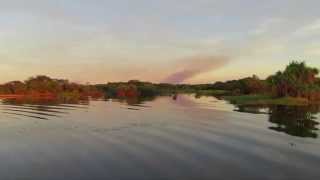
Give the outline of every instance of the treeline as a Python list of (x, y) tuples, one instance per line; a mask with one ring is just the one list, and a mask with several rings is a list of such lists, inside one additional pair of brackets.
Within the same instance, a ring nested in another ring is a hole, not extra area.
[(0, 85), (0, 95), (21, 95), (38, 96), (42, 96), (51, 97), (63, 95), (64, 96), (99, 96), (103, 94), (94, 86), (89, 85), (85, 85), (69, 82), (68, 80), (60, 79), (54, 79), (47, 76), (40, 75), (38, 76), (29, 78), (23, 82), (21, 81), (14, 81), (10, 82)]
[(69, 82), (68, 80), (59, 79), (55, 79), (45, 76), (40, 76), (32, 77), (23, 82), (19, 81), (14, 81), (0, 85), (0, 94), (37, 95), (43, 95), (43, 94), (51, 96), (61, 95), (68, 96), (91, 96), (96, 97), (104, 95), (108, 98), (152, 97), (160, 95), (173, 95), (179, 93), (194, 93), (199, 96), (204, 95), (239, 95), (262, 94), (272, 95), (274, 97), (300, 97), (315, 101), (320, 99), (320, 79), (317, 77), (319, 73), (318, 69), (309, 67), (303, 62), (298, 62), (294, 61), (287, 66), (284, 71), (280, 71), (264, 80), (259, 79), (258, 76), (254, 75), (250, 77), (223, 82), (217, 82), (213, 84), (199, 84), (195, 85), (183, 84), (174, 84), (143, 82), (144, 81), (133, 80), (126, 82), (113, 82), (105, 84), (91, 85), (86, 85)]
[(275, 74), (270, 76), (266, 79), (261, 79), (255, 75), (237, 80), (232, 80), (224, 82), (217, 82), (213, 84), (198, 84), (194, 85), (186, 84), (167, 84), (163, 83), (157, 84), (149, 82), (144, 82), (136, 80), (132, 80), (127, 82), (118, 82), (105, 84), (101, 84), (96, 86), (99, 90), (105, 92), (106, 96), (111, 98), (116, 97), (124, 98), (125, 97), (150, 97), (160, 95), (169, 95), (179, 93), (194, 93), (200, 96), (203, 95), (239, 95), (262, 94), (267, 94), (276, 97), (299, 97), (311, 100), (320, 100), (320, 80), (317, 76), (319, 72), (318, 69), (309, 67), (303, 62), (299, 62), (293, 61), (286, 67), (284, 71), (280, 71)]
[(289, 65), (288, 65), (284, 71), (280, 71), (273, 75), (267, 78), (267, 81), (271, 87), (272, 93), (278, 97), (288, 96), (295, 97), (301, 97), (306, 98), (310, 100), (320, 100), (320, 79), (316, 76), (319, 74), (319, 70), (316, 68), (308, 67), (304, 62), (298, 63), (300, 62), (293, 62)]
[(110, 82), (106, 84), (100, 84), (95, 86), (101, 91), (105, 92), (106, 97), (111, 98), (120, 98), (145, 97), (152, 97), (160, 95), (168, 95), (176, 93), (180, 89), (182, 85), (164, 84), (166, 83), (160, 84), (158, 84), (149, 82), (145, 82), (137, 80), (131, 80), (127, 82)]
[(220, 90), (224, 90), (230, 92), (232, 96), (233, 95), (250, 94), (257, 94), (266, 92), (269, 88), (268, 83), (266, 80), (260, 80), (258, 76), (254, 75), (251, 77), (249, 77), (237, 80), (233, 80), (225, 82), (217, 82), (210, 87), (213, 89)]
[(245, 78), (239, 80), (235, 80), (224, 82), (217, 82), (209, 87), (207, 89), (213, 89), (224, 90), (229, 91), (232, 95), (253, 94), (269, 94), (275, 97), (296, 97), (305, 98), (309, 100), (316, 101), (320, 100), (320, 79), (316, 76), (319, 74), (319, 70), (316, 68), (309, 67), (303, 62), (299, 62), (293, 61), (286, 67), (284, 71), (279, 71), (275, 74), (270, 76), (265, 80), (261, 80), (256, 76)]
[(100, 90), (104, 92), (107, 98), (125, 98), (140, 97), (142, 98), (147, 97), (151, 97), (165, 95), (173, 95), (179, 93), (195, 93), (203, 89), (207, 89), (207, 85), (199, 85), (179, 84), (157, 83), (145, 82), (137, 80), (131, 80), (127, 82), (110, 82), (106, 84), (100, 84), (95, 86)]

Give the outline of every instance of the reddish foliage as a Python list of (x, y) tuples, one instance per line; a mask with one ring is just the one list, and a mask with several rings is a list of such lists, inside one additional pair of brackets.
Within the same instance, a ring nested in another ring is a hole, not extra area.
[(117, 89), (117, 97), (122, 98), (131, 98), (138, 97), (140, 93), (139, 92), (137, 89), (138, 88), (134, 85), (130, 85), (126, 86), (122, 86)]

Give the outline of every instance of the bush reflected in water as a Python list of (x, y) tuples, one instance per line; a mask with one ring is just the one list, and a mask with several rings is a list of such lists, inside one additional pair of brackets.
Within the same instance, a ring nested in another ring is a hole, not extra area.
[(270, 122), (275, 124), (277, 126), (273, 126), (269, 128), (271, 129), (279, 132), (283, 132), (292, 136), (305, 137), (317, 138), (318, 136), (317, 132), (315, 132), (319, 129), (317, 127), (319, 123), (316, 120), (315, 114), (319, 112), (319, 106), (275, 106), (270, 108), (270, 115), (269, 120)]
[(318, 138), (318, 132), (317, 134), (319, 122), (316, 121), (315, 115), (320, 112), (320, 106), (315, 105), (309, 106), (286, 106), (278, 105), (276, 106), (238, 106), (238, 110), (237, 108), (236, 111), (256, 114), (269, 114), (269, 122), (275, 125), (268, 128), (275, 131), (286, 133), (293, 136), (311, 138)]

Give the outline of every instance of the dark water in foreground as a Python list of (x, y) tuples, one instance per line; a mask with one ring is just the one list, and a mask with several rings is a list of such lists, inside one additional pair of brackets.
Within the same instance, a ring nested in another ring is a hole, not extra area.
[(160, 97), (150, 101), (139, 103), (134, 100), (122, 102), (116, 100), (100, 101), (83, 101), (76, 104), (60, 104), (56, 102), (25, 102), (10, 100), (3, 100), (0, 106), (0, 179), (50, 179), (54, 180), (59, 179), (75, 180), (88, 179), (131, 179), (135, 180), (152, 179), (202, 180), (225, 179), (320, 179), (320, 169), (319, 111), (319, 107), (285, 107), (279, 106), (267, 108), (255, 107), (237, 107), (211, 97), (196, 99), (191, 95), (179, 96), (176, 101), (169, 97)]

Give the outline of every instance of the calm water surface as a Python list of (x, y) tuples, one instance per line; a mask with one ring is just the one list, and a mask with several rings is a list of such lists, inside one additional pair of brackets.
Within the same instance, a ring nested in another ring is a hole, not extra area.
[(0, 105), (0, 179), (50, 179), (54, 180), (59, 179), (77, 180), (86, 179), (131, 179), (135, 180), (152, 179), (202, 180), (225, 179), (320, 179), (320, 154), (319, 107), (287, 107), (283, 106), (267, 107), (237, 107), (212, 97), (195, 98), (191, 95), (181, 95), (175, 100), (169, 97), (159, 97), (149, 101), (141, 102), (134, 99), (125, 101), (114, 100), (98, 101), (82, 101), (72, 104), (57, 102), (37, 101), (3, 100)]

